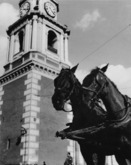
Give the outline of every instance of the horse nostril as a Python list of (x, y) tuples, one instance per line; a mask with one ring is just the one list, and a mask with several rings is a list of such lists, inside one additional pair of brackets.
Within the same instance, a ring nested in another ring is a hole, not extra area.
[(59, 99), (58, 101), (57, 99), (57, 103), (60, 103)]

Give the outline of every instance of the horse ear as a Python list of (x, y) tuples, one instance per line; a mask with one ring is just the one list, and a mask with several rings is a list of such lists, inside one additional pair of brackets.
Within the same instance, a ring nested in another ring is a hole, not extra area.
[(102, 72), (106, 72), (106, 71), (108, 67), (109, 63), (108, 64), (100, 69)]
[(79, 62), (77, 65), (72, 68), (71, 69), (71, 70), (74, 74), (76, 70), (79, 64)]

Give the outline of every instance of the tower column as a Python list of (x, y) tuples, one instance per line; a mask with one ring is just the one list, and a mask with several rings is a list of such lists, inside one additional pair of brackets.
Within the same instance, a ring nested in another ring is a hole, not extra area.
[(41, 75), (40, 75), (34, 71), (33, 71), (29, 73), (28, 72), (27, 79), (26, 81), (25, 79), (26, 91), (24, 91), (24, 95), (26, 98), (25, 103), (24, 101), (23, 105), (25, 112), (24, 112), (22, 117), (24, 120), (24, 122), (22, 126), (27, 130), (27, 134), (26, 134), (22, 137), (23, 149), (22, 147), (20, 153), (22, 157), (22, 163), (29, 164), (37, 164), (38, 160), (38, 155), (39, 143), (38, 139), (39, 135), (39, 126), (40, 120), (38, 116), (39, 116), (40, 111), (40, 107), (38, 106), (40, 99), (41, 98), (37, 96), (39, 91), (41, 90), (41, 85), (40, 87), (39, 82), (41, 79)]
[(38, 26), (37, 21), (38, 16), (36, 15), (34, 15), (33, 18), (33, 27), (32, 40), (32, 49), (36, 50), (37, 46), (37, 24)]
[(66, 60), (64, 58), (64, 52), (63, 54), (64, 50), (64, 38), (62, 34), (61, 33), (60, 40), (60, 44), (61, 42), (60, 47), (61, 45), (60, 50), (60, 54), (62, 61)]
[(42, 35), (41, 33), (42, 37), (42, 53), (44, 53), (46, 48), (46, 37), (45, 39), (46, 33), (46, 25), (45, 25), (43, 20), (42, 29)]
[(68, 62), (68, 36), (69, 35), (65, 34), (65, 62)]
[(31, 38), (30, 40), (30, 38), (31, 26), (29, 21), (27, 25), (26, 24), (25, 33), (25, 44), (24, 48), (25, 46), (25, 51), (29, 51), (30, 47)]
[(7, 64), (9, 61), (9, 53), (10, 43), (10, 39), (11, 38), (7, 37), (7, 42), (8, 40), (7, 46), (6, 59)]
[(37, 34), (37, 45), (38, 51), (42, 51), (42, 36), (43, 38), (42, 33), (42, 18), (39, 18), (38, 21)]
[(14, 42), (15, 38), (14, 34), (12, 35), (11, 36), (10, 41), (10, 45), (9, 58), (9, 62), (12, 62), (13, 61), (14, 49)]

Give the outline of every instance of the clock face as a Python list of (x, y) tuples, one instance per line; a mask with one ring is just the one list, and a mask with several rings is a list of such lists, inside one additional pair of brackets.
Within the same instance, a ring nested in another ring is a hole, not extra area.
[(56, 15), (56, 9), (55, 5), (49, 2), (46, 2), (44, 5), (45, 10), (48, 15), (54, 18)]
[(29, 2), (25, 2), (24, 5), (23, 3), (20, 9), (20, 16), (23, 16), (29, 12), (30, 8), (30, 3)]

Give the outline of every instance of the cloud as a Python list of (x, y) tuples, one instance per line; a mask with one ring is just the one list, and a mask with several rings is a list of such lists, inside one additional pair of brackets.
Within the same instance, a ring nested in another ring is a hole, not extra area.
[(125, 85), (125, 83), (129, 81), (131, 78), (130, 74), (131, 76), (131, 68), (125, 68), (124, 66), (120, 65), (115, 66), (111, 65), (109, 65), (109, 67), (106, 74), (107, 74), (108, 78), (109, 77), (114, 81), (120, 86)]
[(127, 68), (126, 69), (123, 65), (119, 65), (113, 66), (115, 65), (109, 65), (109, 67), (106, 73), (106, 74), (117, 86), (119, 90), (120, 90), (122, 94), (126, 94), (130, 96), (131, 98), (131, 67)]
[(78, 28), (82, 29), (84, 31), (89, 28), (93, 27), (95, 24), (96, 23), (99, 21), (105, 20), (104, 19), (100, 14), (98, 10), (95, 10), (91, 13), (88, 12), (83, 15), (81, 19), (77, 22), (76, 21), (75, 27)]
[(15, 22), (18, 18), (19, 13), (18, 10), (13, 7), (14, 6), (8, 3), (1, 3), (0, 6), (0, 28), (1, 26), (0, 31), (0, 33), (3, 33), (7, 30), (8, 26)]
[(19, 12), (18, 14), (18, 10), (13, 7), (14, 6), (8, 3), (1, 3), (0, 6), (0, 75), (2, 75), (4, 70), (3, 67), (5, 65), (7, 50), (7, 38), (6, 33), (5, 33), (8, 27), (9, 26), (15, 22), (18, 18)]

